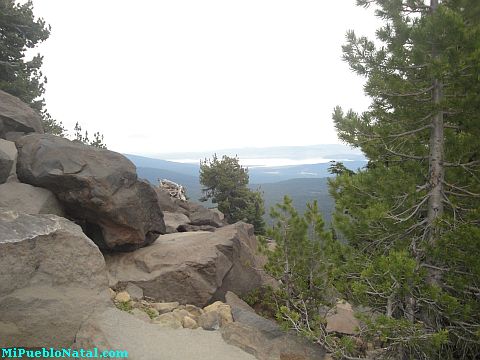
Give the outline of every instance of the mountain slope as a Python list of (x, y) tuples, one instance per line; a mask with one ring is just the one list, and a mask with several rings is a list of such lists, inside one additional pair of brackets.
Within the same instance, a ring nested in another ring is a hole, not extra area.
[(323, 178), (319, 179), (313, 178), (308, 179), (292, 179), (275, 183), (251, 184), (250, 188), (255, 190), (259, 189), (263, 194), (267, 216), (266, 219), (271, 225), (271, 220), (268, 215), (271, 207), (278, 203), (282, 202), (285, 195), (287, 195), (292, 199), (295, 209), (301, 213), (305, 211), (307, 202), (313, 202), (313, 200), (317, 200), (320, 211), (324, 217), (325, 221), (330, 222), (332, 213), (334, 208), (334, 202), (328, 192), (328, 178)]

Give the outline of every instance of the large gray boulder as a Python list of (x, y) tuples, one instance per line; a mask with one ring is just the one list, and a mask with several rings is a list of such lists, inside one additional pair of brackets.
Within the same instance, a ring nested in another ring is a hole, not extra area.
[(44, 133), (40, 116), (32, 109), (18, 98), (0, 90), (0, 138), (6, 139), (8, 132), (18, 132), (26, 134), (34, 132), (39, 133)]
[(16, 172), (17, 150), (14, 142), (7, 141), (0, 138), (0, 184), (10, 181), (16, 180)]
[(98, 348), (100, 352), (104, 350), (122, 350), (128, 352), (128, 359), (139, 360), (150, 360), (154, 359), (169, 360), (217, 360), (221, 359), (236, 360), (256, 360), (253, 356), (233, 346), (227, 344), (223, 341), (220, 333), (215, 331), (209, 331), (185, 329), (172, 329), (157, 324), (153, 324), (140, 320), (125, 312), (115, 309), (110, 309), (93, 316), (81, 327), (76, 337), (75, 348), (84, 349)]
[(164, 216), (164, 220), (166, 228), (166, 233), (175, 233), (180, 226), (189, 224), (190, 220), (185, 214), (181, 213), (174, 213), (166, 211), (163, 212)]
[(177, 301), (184, 304), (191, 304), (202, 307), (215, 300), (222, 300), (226, 292), (230, 290), (243, 295), (265, 283), (262, 272), (256, 271), (263, 266), (263, 259), (257, 255), (257, 244), (252, 225), (240, 222), (235, 224), (219, 228), (214, 233), (206, 232), (178, 233), (160, 236), (151, 246), (128, 253), (121, 253), (109, 254), (105, 255), (111, 286), (121, 285), (129, 282), (135, 284), (143, 289), (144, 295), (160, 301)]
[(22, 183), (12, 182), (11, 182), (0, 185), (0, 207), (6, 208), (29, 214), (52, 214), (64, 217), (64, 211), (62, 206), (53, 193), (49, 190)]
[(84, 235), (79, 226), (63, 218), (52, 215), (29, 215), (6, 209), (0, 207), (0, 347), (23, 347), (27, 348), (50, 347), (67, 347), (71, 345), (80, 326), (96, 309), (105, 309), (109, 303), (108, 284), (103, 256), (96, 245)]
[(282, 360), (286, 359), (303, 360), (321, 360), (326, 359), (326, 354), (323, 348), (312, 343), (292, 332), (285, 332), (272, 320), (266, 319), (256, 314), (252, 308), (232, 292), (227, 292), (226, 297), (227, 304), (230, 305), (234, 322), (226, 324), (220, 330), (225, 341), (230, 344), (237, 346), (245, 351), (250, 353), (260, 360)]
[(51, 135), (35, 135), (22, 136), (16, 143), (19, 152), (17, 170), (17, 175), (21, 181), (53, 191), (64, 207), (67, 215), (82, 225), (86, 234), (102, 248), (118, 250), (131, 250), (149, 244), (165, 231), (163, 216), (158, 204), (154, 189), (145, 181), (138, 180), (135, 166), (121, 154), (111, 151), (90, 146)]
[(206, 225), (216, 227), (221, 227), (226, 225), (224, 218), (222, 213), (216, 209), (208, 209), (203, 207), (199, 207), (196, 211), (190, 213), (189, 216), (191, 225), (195, 225), (199, 226)]

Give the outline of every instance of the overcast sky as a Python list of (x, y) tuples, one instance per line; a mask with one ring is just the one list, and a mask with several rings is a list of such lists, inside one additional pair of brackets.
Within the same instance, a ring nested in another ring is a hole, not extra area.
[(116, 151), (136, 154), (206, 150), (252, 146), (303, 145), (327, 143), (339, 143), (330, 117), (335, 105), (363, 111), (369, 104), (362, 91), (363, 80), (351, 72), (341, 59), (346, 30), (353, 29), (359, 34), (372, 36), (379, 24), (371, 9), (356, 8), (354, 0), (315, 1), (305, 0), (168, 0), (34, 0), (34, 12), (52, 26), (51, 37), (37, 49), (44, 57), (43, 73), (48, 77), (46, 99), (49, 112), (71, 130), (77, 120), (85, 130), (103, 132), (108, 147)]

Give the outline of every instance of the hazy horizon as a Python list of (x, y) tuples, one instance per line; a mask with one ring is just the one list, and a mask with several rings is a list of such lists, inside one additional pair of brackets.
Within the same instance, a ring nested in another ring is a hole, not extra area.
[(109, 149), (125, 153), (146, 154), (250, 146), (299, 145), (317, 143), (339, 143), (331, 115), (336, 104), (359, 111), (367, 110), (370, 101), (363, 93), (364, 80), (353, 73), (342, 59), (342, 46), (347, 30), (355, 29), (358, 34), (373, 37), (380, 22), (373, 14), (373, 10), (356, 6), (354, 0), (288, 2), (275, 0), (231, 2), (216, 0), (172, 2), (139, 0), (134, 3), (123, 0), (47, 0), (33, 0), (35, 16), (43, 18), (52, 28), (50, 38), (28, 54), (40, 53), (44, 59), (42, 72), (48, 79), (45, 96), (48, 112), (71, 132), (77, 121), (90, 134), (100, 131)]
[(250, 167), (265, 167), (288, 166), (310, 164), (326, 163), (332, 160), (339, 161), (349, 161), (364, 160), (365, 158), (361, 151), (342, 144), (317, 144), (305, 146), (280, 146), (258, 147), (250, 147), (227, 149), (214, 149), (209, 151), (187, 152), (163, 153), (147, 153), (127, 154), (149, 158), (188, 164), (198, 164), (200, 160), (212, 157), (215, 153), (219, 158), (223, 155), (231, 156), (238, 156), (241, 164)]

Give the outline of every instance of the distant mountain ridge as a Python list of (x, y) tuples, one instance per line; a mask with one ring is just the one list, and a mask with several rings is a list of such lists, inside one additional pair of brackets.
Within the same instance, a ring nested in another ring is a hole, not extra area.
[[(329, 223), (334, 207), (334, 203), (328, 192), (328, 177), (332, 175), (328, 173), (329, 163), (286, 166), (249, 168), (250, 188), (262, 192), (265, 203), (266, 214), (265, 219), (271, 224), (269, 213), (271, 207), (283, 201), (283, 197), (287, 195), (292, 198), (294, 207), (300, 212), (304, 211), (307, 202), (317, 201), (325, 220)], [(147, 180), (154, 185), (158, 184), (158, 180), (165, 178), (186, 186), (188, 199), (198, 202), (202, 195), (201, 186), (199, 182), (199, 165), (182, 163), (127, 154), (126, 156), (137, 166), (137, 172), (139, 177)], [(349, 169), (356, 170), (365, 165), (366, 161), (349, 161), (344, 163)], [(212, 206), (207, 201), (206, 206)]]
[[(322, 178), (332, 176), (328, 171), (330, 163), (325, 163), (307, 164), (286, 166), (264, 167), (253, 167), (249, 168), (250, 183), (260, 184), (277, 182), (300, 178)], [(182, 163), (127, 154), (123, 154), (128, 158), (139, 168), (159, 169), (193, 177), (198, 178), (200, 168), (199, 164)], [(352, 170), (356, 170), (366, 165), (366, 161), (362, 160), (357, 160), (353, 161), (344, 161), (346, 167)]]
[(267, 158), (274, 159), (292, 159), (296, 160), (303, 159), (316, 159), (321, 158), (329, 160), (331, 159), (338, 160), (365, 160), (364, 156), (359, 149), (352, 148), (346, 145), (338, 144), (316, 144), (318, 145), (295, 146), (252, 147), (213, 150), (209, 151), (170, 153), (154, 153), (147, 155), (148, 157), (167, 159), (172, 161), (184, 159), (200, 159), (209, 158), (215, 153), (220, 156), (223, 155), (233, 156), (238, 155), (240, 159), (244, 158), (249, 159)]

